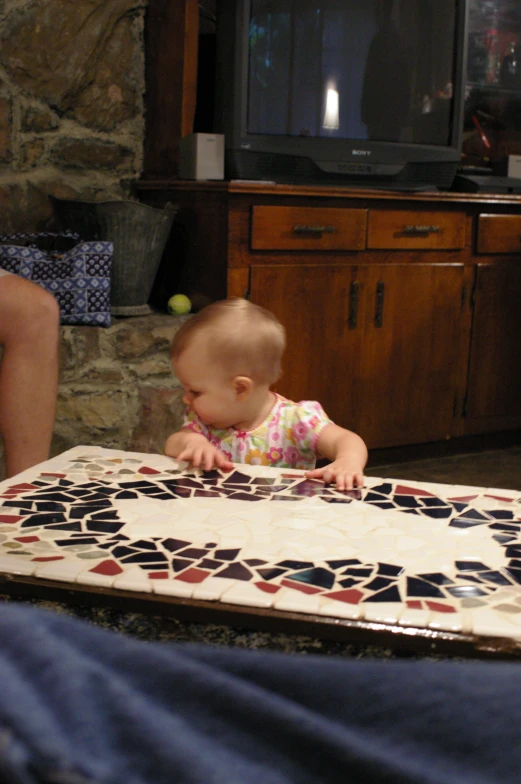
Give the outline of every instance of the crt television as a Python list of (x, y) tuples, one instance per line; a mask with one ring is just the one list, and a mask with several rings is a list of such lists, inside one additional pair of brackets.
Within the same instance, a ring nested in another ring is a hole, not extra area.
[(215, 132), (225, 134), (226, 179), (270, 180), (275, 182), (340, 184), (413, 189), (427, 187), (449, 188), (461, 160), (461, 139), (464, 96), (468, 0), (218, 0), (216, 51)]

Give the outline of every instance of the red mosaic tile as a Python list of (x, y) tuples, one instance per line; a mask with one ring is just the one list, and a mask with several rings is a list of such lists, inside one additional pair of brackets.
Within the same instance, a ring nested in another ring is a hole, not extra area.
[(89, 571), (99, 574), (107, 576), (114, 576), (120, 574), (124, 571), (115, 561), (111, 560), (105, 560)]
[(211, 572), (195, 568), (189, 568), (181, 574), (174, 578), (174, 579), (183, 581), (189, 583), (200, 583), (209, 576)]
[(35, 557), (31, 559), (31, 561), (36, 562), (43, 562), (60, 560), (64, 560), (64, 556), (41, 556), (39, 557)]
[(275, 593), (279, 591), (280, 587), (271, 583), (261, 581), (254, 583), (259, 589), (267, 593)]
[(161, 472), (155, 469), (147, 467), (148, 466), (142, 466), (138, 471), (138, 473), (145, 474), (157, 474), (161, 473)]
[(40, 538), (37, 536), (22, 536), (18, 537), (14, 537), (15, 541), (16, 541), (24, 543), (31, 543), (36, 541), (40, 541)]
[(321, 593), (323, 589), (319, 588), (309, 585), (301, 583), (296, 582), (288, 579), (282, 579), (281, 584), (282, 585), (301, 592), (307, 594), (312, 594)]
[(0, 523), (13, 524), (15, 524), (19, 522), (19, 521), (23, 519), (23, 516), (16, 515), (12, 515), (0, 514)]
[(426, 600), (426, 604), (429, 609), (436, 612), (449, 613), (453, 613), (457, 611), (453, 606), (442, 604), (437, 602), (431, 601)]
[(163, 572), (153, 572), (148, 574), (149, 579), (167, 579), (169, 578), (169, 574), (168, 570)]
[(421, 601), (417, 600), (408, 600), (407, 599), (406, 604), (409, 609), (414, 609), (419, 610), (423, 609), (423, 606)]
[(353, 604), (357, 604), (364, 598), (364, 594), (360, 591), (356, 589), (344, 589), (346, 590), (336, 591), (324, 594), (323, 595), (329, 598)]
[(397, 485), (394, 494), (403, 495), (408, 495), (428, 497), (434, 497), (434, 494), (422, 489), (418, 488), (414, 488), (403, 485)]

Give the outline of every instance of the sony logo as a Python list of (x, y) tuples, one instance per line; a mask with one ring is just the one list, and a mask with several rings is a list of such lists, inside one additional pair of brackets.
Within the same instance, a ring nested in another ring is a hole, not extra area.
[(353, 149), (352, 152), (353, 155), (362, 156), (369, 156), (371, 155), (371, 151), (369, 150), (357, 149)]

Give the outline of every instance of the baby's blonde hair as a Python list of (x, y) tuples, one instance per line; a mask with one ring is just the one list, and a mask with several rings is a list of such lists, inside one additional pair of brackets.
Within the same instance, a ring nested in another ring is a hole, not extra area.
[(241, 298), (232, 298), (215, 302), (205, 307), (182, 325), (175, 335), (172, 343), (171, 354), (172, 361), (176, 361), (190, 345), (195, 338), (204, 335), (209, 341), (212, 358), (233, 378), (238, 375), (248, 376), (256, 383), (272, 385), (280, 376), (282, 356), (285, 348), (285, 329), (273, 314), (264, 308)]

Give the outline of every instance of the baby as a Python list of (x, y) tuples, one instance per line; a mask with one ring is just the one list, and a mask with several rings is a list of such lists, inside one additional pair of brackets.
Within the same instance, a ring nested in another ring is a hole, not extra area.
[[(269, 389), (280, 377), (282, 356), (285, 348), (284, 326), (269, 311), (244, 299), (236, 298), (212, 303), (186, 321), (174, 336), (171, 353), (173, 368), (184, 389), (183, 401), (187, 409), (182, 429), (166, 439), (165, 454), (206, 470), (214, 468), (231, 471), (235, 462), (291, 468), (306, 469), (306, 476), (336, 483), (338, 490), (349, 490), (363, 485), (363, 472), (367, 458), (367, 447), (358, 435), (335, 424), (327, 417), (320, 404), (314, 401), (292, 402)], [(332, 461), (323, 468), (315, 469), (317, 456)]]

